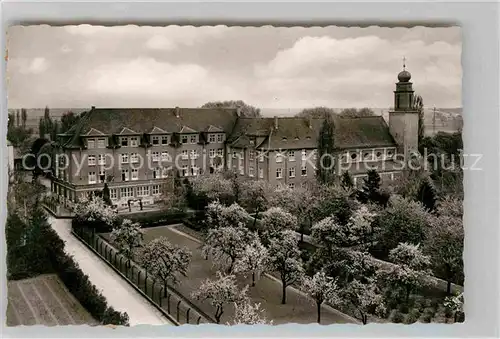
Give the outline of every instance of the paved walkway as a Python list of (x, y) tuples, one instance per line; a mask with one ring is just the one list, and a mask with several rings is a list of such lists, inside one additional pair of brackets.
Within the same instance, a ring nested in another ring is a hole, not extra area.
[(89, 276), (90, 280), (97, 288), (106, 297), (108, 304), (118, 311), (125, 312), (129, 315), (130, 326), (145, 324), (148, 325), (167, 325), (171, 323), (154, 307), (130, 285), (118, 275), (105, 263), (71, 234), (71, 229), (70, 220), (64, 219), (56, 219), (49, 216), (49, 222), (65, 243), (65, 248), (67, 253), (73, 256), (75, 261), (79, 264), (80, 268)]

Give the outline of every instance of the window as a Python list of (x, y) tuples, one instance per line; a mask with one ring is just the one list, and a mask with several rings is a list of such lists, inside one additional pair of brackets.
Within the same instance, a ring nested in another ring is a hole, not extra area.
[(122, 181), (129, 181), (129, 173), (128, 169), (122, 169)]
[(209, 134), (209, 142), (211, 143), (215, 143), (216, 141), (216, 135), (214, 134)]
[(181, 143), (186, 144), (187, 144), (188, 140), (188, 136), (186, 135), (182, 135), (181, 139)]
[(244, 168), (242, 163), (240, 163), (239, 167), (239, 171), (240, 175), (244, 175)]
[(100, 148), (104, 148), (106, 147), (105, 143), (105, 139), (103, 138), (99, 138), (97, 141), (97, 147)]
[(357, 153), (351, 153), (351, 155), (350, 156), (352, 161), (356, 161), (357, 157)]
[(304, 162), (307, 158), (307, 153), (305, 149), (303, 149), (302, 152), (302, 159)]
[(371, 151), (365, 151), (363, 154), (363, 160), (368, 161), (373, 160), (373, 150)]
[(88, 149), (92, 149), (95, 148), (95, 139), (88, 139), (87, 142), (87, 147)]
[(88, 183), (91, 184), (95, 184), (96, 182), (96, 172), (89, 172), (88, 177)]
[(198, 151), (196, 150), (191, 150), (190, 154), (190, 158), (193, 159), (197, 159), (199, 155), (198, 156)]
[(199, 136), (195, 135), (191, 135), (190, 138), (190, 143), (193, 144), (197, 143), (197, 137)]
[(121, 163), (128, 163), (129, 159), (129, 157), (128, 153), (122, 153), (121, 156)]
[(217, 149), (217, 156), (223, 157), (223, 150), (224, 149), (221, 148)]
[(255, 151), (251, 150), (249, 152), (249, 159), (250, 161), (254, 161), (255, 157)]
[(249, 169), (248, 174), (250, 177), (254, 177), (254, 167), (250, 166)]
[(168, 136), (163, 136), (162, 135), (161, 140), (162, 145), (168, 145), (168, 141), (169, 142)]
[(130, 162), (133, 163), (138, 163), (139, 161), (139, 157), (138, 153), (131, 153), (130, 158)]
[(96, 164), (96, 156), (94, 155), (89, 155), (88, 158), (88, 166), (95, 166)]
[(138, 141), (138, 137), (131, 137), (130, 140), (130, 146), (133, 147), (137, 147), (139, 142)]
[(376, 154), (376, 159), (381, 159), (382, 157), (382, 152), (381, 151), (377, 151)]
[(262, 179), (264, 178), (264, 172), (263, 168), (259, 168), (259, 178)]
[(307, 176), (307, 168), (306, 166), (302, 166), (301, 171), (301, 175), (303, 176)]
[(199, 172), (199, 170), (196, 166), (192, 166), (191, 169), (191, 175), (193, 176), (197, 176)]
[(117, 189), (112, 188), (111, 190), (110, 188), (110, 199), (115, 200), (116, 200), (118, 196), (117, 195)]
[(232, 152), (232, 157), (235, 158), (237, 158), (237, 152), (235, 151)]
[(210, 158), (214, 158), (215, 156), (215, 149), (209, 149), (209, 156)]
[(276, 178), (281, 179), (282, 177), (282, 168), (277, 168), (276, 171)]
[(164, 162), (170, 162), (170, 157), (168, 152), (167, 151), (163, 151), (162, 153), (161, 151), (161, 161)]
[(187, 165), (183, 165), (181, 169), (182, 171), (182, 176), (188, 176), (189, 174), (187, 166), (188, 167)]
[(153, 169), (153, 179), (159, 179), (161, 174), (161, 170), (158, 166), (158, 168)]
[(258, 159), (259, 157), (259, 162), (264, 162), (264, 153), (260, 153), (262, 154), (259, 154)]
[(295, 176), (295, 167), (290, 167), (289, 170), (289, 176), (290, 178), (294, 178)]
[(138, 186), (137, 189), (137, 197), (142, 197), (149, 196), (150, 192), (149, 186)]
[(99, 171), (99, 181), (100, 183), (104, 183), (106, 178), (106, 174), (104, 168), (101, 168)]
[(186, 150), (182, 150), (182, 159), (186, 160), (187, 158), (188, 160), (188, 151)]
[(154, 136), (152, 136), (152, 145), (155, 145), (156, 146), (160, 144), (160, 137), (156, 135)]
[(295, 189), (295, 184), (293, 183), (289, 183), (288, 186), (290, 189)]
[(166, 167), (162, 167), (161, 172), (161, 177), (163, 178), (167, 178), (168, 176), (168, 168)]
[(152, 194), (155, 195), (159, 195), (160, 193), (160, 185), (153, 185), (151, 186), (152, 188)]
[(392, 158), (394, 154), (394, 151), (391, 149), (387, 150), (386, 151), (386, 157), (388, 158)]
[(283, 161), (283, 157), (281, 153), (278, 152), (276, 156), (276, 163), (281, 163)]
[(159, 152), (155, 151), (153, 152), (152, 153), (152, 161), (155, 162), (159, 161)]
[(106, 165), (106, 158), (105, 154), (99, 154), (98, 157), (98, 164), (101, 165)]
[(120, 137), (120, 143), (122, 147), (128, 147), (129, 143), (128, 145), (128, 137)]
[(217, 142), (221, 143), (224, 142), (224, 136), (226, 135), (222, 134), (218, 134), (217, 137)]
[(134, 196), (133, 191), (133, 187), (122, 187), (121, 189), (120, 187), (120, 192), (121, 198), (127, 198), (132, 197)]
[(295, 151), (288, 151), (288, 160), (291, 161), (295, 161)]
[(131, 180), (138, 180), (138, 169), (131, 169)]

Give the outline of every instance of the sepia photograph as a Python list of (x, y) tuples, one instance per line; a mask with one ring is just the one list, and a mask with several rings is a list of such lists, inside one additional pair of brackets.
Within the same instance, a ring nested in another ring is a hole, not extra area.
[(455, 324), (464, 322), (464, 278), (463, 177), (465, 156), (470, 167), (481, 165), (475, 155), (462, 153), (462, 34), (460, 26), (435, 27), (333, 26), (300, 27), (258, 26), (101, 26), (85, 24), (61, 26), (37, 25), (9, 26), (6, 38), (8, 185), (5, 232), (7, 252), (7, 326), (37, 325), (54, 326), (76, 325), (109, 326), (213, 324), (225, 325), (340, 324)]

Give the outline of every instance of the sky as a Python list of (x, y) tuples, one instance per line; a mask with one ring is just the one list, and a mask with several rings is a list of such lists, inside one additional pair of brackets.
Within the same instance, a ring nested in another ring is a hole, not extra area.
[(393, 92), (405, 56), (407, 70), (411, 72), (415, 92), (423, 97), (425, 105), (431, 107), (461, 107), (462, 70), (461, 65), (461, 31), (459, 27), (429, 28), (420, 26), (411, 28), (357, 27), (276, 27), (178, 26), (154, 27), (124, 26), (108, 27), (87, 25), (56, 27), (44, 26), (9, 27), (7, 37), (8, 59), (7, 65), (8, 108), (63, 107), (198, 107), (209, 101), (228, 100), (243, 100), (247, 103), (263, 109), (279, 109), (294, 111), (305, 107), (325, 106), (334, 108), (355, 107), (388, 108), (393, 105)]

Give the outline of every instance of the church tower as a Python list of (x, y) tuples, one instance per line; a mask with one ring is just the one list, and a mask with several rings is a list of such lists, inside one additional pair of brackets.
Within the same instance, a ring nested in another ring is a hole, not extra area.
[(410, 80), (412, 75), (406, 69), (405, 63), (403, 63), (403, 69), (398, 75), (398, 81), (396, 84), (396, 89), (394, 92), (394, 110), (389, 112), (389, 128), (391, 133), (399, 147), (399, 152), (407, 155), (414, 150), (418, 150), (418, 124), (419, 120), (418, 111), (414, 110), (413, 103), (414, 92)]

